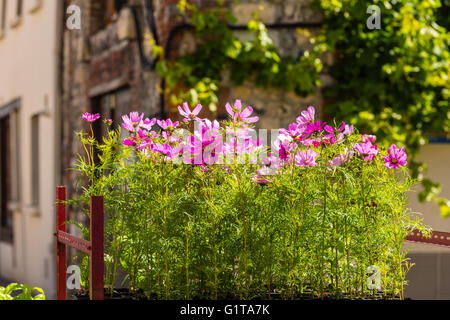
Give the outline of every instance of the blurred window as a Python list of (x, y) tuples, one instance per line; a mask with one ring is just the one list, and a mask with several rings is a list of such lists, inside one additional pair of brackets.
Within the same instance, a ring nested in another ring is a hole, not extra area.
[(10, 239), (11, 232), (12, 226), (11, 215), (8, 209), (8, 202), (10, 185), (9, 162), (10, 146), (9, 142), (10, 134), (10, 120), (9, 116), (0, 119), (0, 240), (6, 241)]
[(0, 190), (0, 241), (10, 241), (12, 237), (12, 215), (8, 207), (10, 192), (10, 184), (11, 180), (10, 173), (10, 166), (9, 155), (11, 154), (10, 149), (10, 117), (8, 116), (0, 119)]
[(20, 106), (20, 99), (0, 108), (0, 241), (12, 243), (13, 239), (13, 211), (18, 208), (19, 198), (19, 192), (18, 149), (19, 135), (18, 124), (18, 110)]

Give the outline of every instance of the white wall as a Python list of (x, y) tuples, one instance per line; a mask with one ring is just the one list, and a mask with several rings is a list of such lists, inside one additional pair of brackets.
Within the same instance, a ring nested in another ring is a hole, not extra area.
[[(20, 201), (18, 209), (14, 214), (14, 245), (0, 243), (0, 273), (4, 278), (42, 287), (49, 297), (54, 297), (55, 291), (54, 241), (53, 236), (54, 228), (55, 174), (57, 170), (55, 159), (55, 118), (57, 107), (57, 78), (59, 63), (59, 12), (62, 1), (56, 0), (24, 0), (24, 7), (20, 24), (14, 27), (10, 24), (15, 20), (15, 0), (8, 0), (6, 29), (0, 42), (0, 107), (18, 98), (22, 99), (19, 115), (20, 144), (18, 169), (20, 173)], [(39, 117), (39, 128), (40, 152), (39, 156), (40, 196), (38, 208), (32, 208), (31, 167), (31, 119), (33, 115), (44, 111), (48, 113)], [(39, 2), (43, 3), (38, 10), (31, 12)]]

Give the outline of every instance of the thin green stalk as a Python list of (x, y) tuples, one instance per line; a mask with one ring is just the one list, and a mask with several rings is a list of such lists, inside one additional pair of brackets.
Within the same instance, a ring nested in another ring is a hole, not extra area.
[(186, 278), (186, 299), (189, 300), (190, 300), (190, 289), (189, 270), (189, 225), (186, 229), (186, 240), (185, 259)]
[(241, 183), (241, 177), (239, 172), (238, 178), (238, 182), (240, 194), (241, 204), (241, 210), (243, 222), (243, 233), (244, 255), (244, 265), (245, 287), (245, 298), (249, 297), (248, 296), (249, 290), (249, 277), (247, 267), (248, 269), (247, 254), (247, 228), (246, 224), (245, 205), (244, 196)]

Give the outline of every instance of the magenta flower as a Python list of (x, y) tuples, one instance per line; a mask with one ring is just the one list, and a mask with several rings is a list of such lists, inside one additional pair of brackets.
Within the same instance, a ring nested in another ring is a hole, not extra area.
[(204, 121), (196, 122), (196, 127), (193, 136), (188, 137), (188, 140), (185, 146), (185, 162), (190, 163), (195, 165), (212, 164), (216, 163), (222, 153), (223, 147), (222, 136), (219, 131), (220, 129), (220, 124), (217, 120), (212, 121), (205, 119)]
[(356, 152), (357, 152), (362, 155), (364, 160), (370, 162), (368, 161), (372, 161), (375, 156), (379, 154), (378, 148), (376, 145), (372, 145), (371, 141), (367, 141), (367, 142), (359, 144), (356, 144), (354, 148)]
[(252, 179), (254, 182), (262, 186), (266, 186), (274, 181), (274, 178), (270, 179), (263, 177), (258, 174), (258, 175), (253, 176)]
[(138, 145), (138, 149), (142, 149), (148, 146), (151, 142), (148, 136), (147, 137), (147, 132), (145, 132), (140, 129), (138, 129), (138, 133), (133, 136), (125, 139), (122, 143), (127, 146), (134, 146)]
[(267, 166), (264, 166), (256, 172), (260, 176), (266, 176), (277, 175), (279, 171), (277, 167), (275, 166), (271, 167)]
[(319, 121), (317, 121), (313, 123), (309, 123), (306, 128), (305, 133), (311, 135), (317, 132), (319, 133), (323, 131), (325, 126), (326, 126), (326, 123), (322, 123)]
[(135, 137), (129, 137), (131, 138), (126, 138), (122, 143), (124, 144), (122, 145), (131, 146), (136, 146), (137, 143), (136, 142), (134, 138)]
[(165, 158), (167, 160), (173, 160), (181, 154), (182, 148), (180, 145), (174, 147), (168, 144), (151, 144), (151, 149), (153, 152), (162, 154)]
[(301, 140), (301, 137), (300, 137), (304, 132), (306, 128), (299, 125), (295, 123), (289, 125), (287, 130), (283, 128), (279, 130), (280, 132), (280, 134), (282, 134), (286, 136), (290, 136), (296, 139), (297, 140)]
[(130, 132), (135, 132), (137, 127), (140, 125), (144, 117), (144, 116), (143, 112), (140, 116), (138, 112), (131, 112), (129, 116), (126, 115), (122, 116), (123, 124), (122, 122), (122, 127), (129, 131)]
[(329, 166), (332, 167), (338, 167), (343, 165), (344, 164), (349, 162), (352, 157), (353, 157), (354, 153), (353, 151), (348, 152), (348, 154), (346, 150), (346, 153), (342, 154), (341, 154), (336, 157), (331, 161), (329, 161)]
[(260, 185), (265, 186), (273, 182), (274, 180), (274, 178), (270, 178), (267, 176), (278, 174), (278, 171), (275, 169), (267, 167), (264, 167), (257, 171), (257, 175), (253, 176), (252, 179), (255, 182)]
[(82, 119), (88, 122), (94, 122), (96, 121), (101, 117), (100, 114), (95, 114), (85, 113), (82, 117)]
[(376, 136), (372, 135), (361, 135), (362, 142), (364, 143), (368, 142), (368, 141), (372, 143), (372, 144), (376, 142), (377, 138)]
[(192, 112), (189, 108), (188, 103), (184, 103), (183, 106), (183, 110), (179, 105), (178, 108), (180, 115), (184, 117), (185, 118), (184, 121), (187, 122), (194, 120), (199, 121), (201, 121), (199, 117), (198, 119), (198, 116), (202, 109), (202, 105), (199, 104)]
[(352, 135), (354, 130), (354, 126), (353, 125), (349, 126), (350, 125), (345, 125), (344, 132), (342, 132), (346, 135)]
[(328, 125), (327, 124), (324, 128), (324, 132), (325, 130), (328, 134), (323, 136), (323, 138), (322, 142), (326, 144), (331, 145), (335, 144), (337, 141), (336, 135), (335, 134), (335, 130), (339, 135), (344, 129), (344, 127), (342, 126), (338, 129), (336, 129)]
[(310, 166), (312, 167), (317, 166), (316, 159), (317, 158), (319, 154), (312, 150), (308, 150), (303, 152), (299, 152), (295, 157), (295, 161), (296, 165), (301, 167)]
[(152, 147), (152, 151), (158, 153), (160, 153), (166, 156), (170, 155), (173, 149), (173, 147), (168, 144), (153, 144)]
[(271, 154), (269, 154), (268, 157), (263, 157), (265, 158), (261, 159), (261, 163), (272, 170), (272, 171), (280, 168), (284, 165), (279, 161), (281, 160), (277, 157)]
[(178, 127), (180, 123), (178, 121), (174, 123), (173, 123), (171, 119), (166, 119), (168, 120), (157, 120), (157, 124), (164, 130), (172, 131)]
[(259, 117), (251, 117), (249, 116), (253, 113), (253, 109), (252, 107), (248, 107), (243, 110), (242, 109), (242, 103), (240, 100), (236, 100), (233, 108), (229, 103), (227, 104), (226, 105), (226, 109), (229, 114), (233, 119), (234, 124), (240, 123), (247, 124), (254, 123), (259, 121)]
[(300, 141), (302, 145), (306, 147), (310, 147), (313, 146), (314, 148), (318, 148), (323, 144), (321, 143), (325, 143), (328, 141), (325, 139), (320, 138), (322, 137), (317, 137), (315, 138), (309, 138), (301, 139)]
[(389, 168), (390, 169), (398, 169), (400, 165), (401, 166), (406, 166), (407, 164), (407, 155), (405, 151), (403, 146), (400, 150), (396, 145), (393, 144), (388, 150), (388, 156), (384, 158), (385, 162), (385, 167)]
[(278, 156), (280, 160), (286, 162), (290, 162), (292, 159), (291, 152), (294, 150), (295, 146), (291, 141), (290, 137), (287, 137), (283, 135), (280, 135), (278, 139), (274, 142), (275, 149), (278, 151)]
[(139, 126), (149, 132), (156, 123), (158, 121), (154, 118), (150, 120), (148, 118), (140, 122)]
[(315, 115), (316, 111), (314, 107), (310, 106), (307, 110), (302, 112), (300, 117), (297, 118), (297, 123), (302, 127), (306, 127), (309, 123), (314, 122), (315, 118)]
[(346, 156), (345, 154), (341, 154), (335, 158), (331, 161), (329, 161), (329, 165), (332, 167), (338, 167), (345, 163), (346, 161)]

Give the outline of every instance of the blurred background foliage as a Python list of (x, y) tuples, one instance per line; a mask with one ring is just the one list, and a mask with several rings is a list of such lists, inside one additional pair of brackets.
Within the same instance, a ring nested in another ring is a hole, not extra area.
[[(193, 104), (201, 103), (213, 112), (217, 110), (219, 90), (225, 71), (229, 71), (231, 81), (237, 86), (250, 79), (258, 86), (280, 88), (304, 96), (314, 93), (314, 88), (321, 85), (319, 78), (323, 65), (320, 59), (325, 52), (332, 54), (335, 62), (330, 68), (330, 73), (335, 81), (331, 86), (324, 88), (324, 94), (327, 101), (325, 112), (340, 120), (356, 125), (360, 130), (377, 135), (380, 144), (387, 145), (393, 143), (406, 146), (409, 157), (409, 166), (413, 175), (424, 187), (419, 196), (420, 201), (433, 201), (440, 205), (442, 217), (450, 217), (450, 201), (439, 197), (441, 185), (425, 178), (426, 164), (416, 161), (420, 148), (428, 143), (428, 138), (435, 135), (449, 137), (450, 119), (449, 95), (450, 55), (449, 50), (450, 36), (448, 31), (450, 19), (449, 10), (449, 0), (373, 0), (369, 3), (361, 0), (315, 0), (312, 6), (324, 13), (323, 27), (319, 35), (313, 37), (304, 30), (297, 30), (308, 35), (315, 48), (311, 52), (307, 51), (300, 57), (281, 57), (269, 36), (265, 25), (259, 21), (256, 12), (247, 29), (253, 36), (252, 40), (240, 41), (234, 34), (232, 26), (237, 21), (228, 8), (222, 7), (209, 11), (201, 11), (186, 0), (181, 0), (178, 5), (181, 12), (186, 15), (195, 31), (198, 43), (195, 52), (190, 52), (173, 59), (165, 59), (161, 49), (155, 51), (161, 53), (156, 69), (166, 81), (170, 102), (175, 105), (187, 100)], [(381, 29), (369, 30), (366, 24), (370, 14), (366, 13), (369, 4), (379, 6), (381, 15)]]
[(348, 0), (343, 1), (329, 0), (320, 0), (315, 3), (325, 14), (324, 25), (320, 41), (326, 44), (328, 50), (334, 53), (337, 61), (330, 69), (332, 77), (337, 80), (333, 87), (325, 89), (325, 96), (330, 98), (331, 102), (326, 107), (328, 112), (340, 119), (344, 119), (377, 135), (380, 141), (386, 144), (394, 143), (406, 146), (410, 157), (410, 167), (415, 178), (422, 182), (424, 189), (418, 196), (421, 201), (436, 201), (441, 207), (442, 216), (450, 216), (448, 200), (437, 198), (442, 186), (423, 177), (427, 164), (414, 161), (421, 147), (428, 143), (428, 137), (435, 135), (448, 135), (450, 126), (449, 89), (449, 65), (450, 61), (448, 23), (448, 1), (443, 2), (431, 0), (385, 1), (370, 1), (381, 9), (381, 29), (368, 30), (366, 26), (367, 14), (367, 5), (366, 1)]

